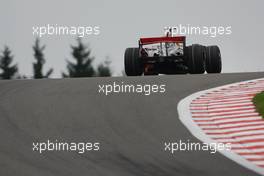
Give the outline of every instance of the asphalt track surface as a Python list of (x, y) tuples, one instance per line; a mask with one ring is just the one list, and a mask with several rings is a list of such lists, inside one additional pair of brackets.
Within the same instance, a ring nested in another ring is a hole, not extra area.
[[(218, 153), (214, 154), (204, 151), (177, 152), (173, 155), (164, 151), (164, 142), (168, 141), (189, 140), (193, 142), (198, 142), (179, 121), (177, 111), (177, 103), (183, 98), (195, 92), (229, 83), (264, 77), (264, 73), (234, 73), (232, 74), (189, 75), (110, 78), (60, 79), (56, 80), (28, 80), (0, 81), (0, 175), (7, 176), (27, 176), (31, 175), (42, 176), (80, 176), (84, 175), (95, 176), (170, 176), (180, 175), (197, 176), (208, 176), (217, 175), (221, 176), (248, 175), (253, 176), (257, 174), (242, 167)], [(100, 142), (100, 151), (95, 151), (78, 154), (74, 152), (58, 151), (48, 152), (40, 154), (32, 151), (32, 143), (38, 141), (45, 141), (48, 139), (53, 140), (93, 142)], [(123, 93), (106, 96), (98, 93), (98, 84), (112, 84), (114, 81), (119, 82), (123, 81), (129, 84), (166, 84), (166, 93), (147, 96), (136, 94)]]

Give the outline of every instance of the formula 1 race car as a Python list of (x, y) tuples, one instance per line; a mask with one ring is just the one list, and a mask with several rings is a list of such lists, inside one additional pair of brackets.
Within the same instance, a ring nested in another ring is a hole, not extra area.
[(127, 48), (124, 56), (125, 72), (127, 76), (139, 76), (143, 74), (146, 75), (171, 74), (184, 74), (188, 73), (193, 74), (202, 74), (206, 71), (208, 73), (220, 73), (222, 68), (221, 56), (219, 47), (214, 45), (215, 46), (205, 46), (197, 44), (194, 44), (190, 46), (186, 46), (186, 36), (166, 36), (164, 37), (144, 38), (140, 38), (139, 43), (139, 47), (135, 48)]

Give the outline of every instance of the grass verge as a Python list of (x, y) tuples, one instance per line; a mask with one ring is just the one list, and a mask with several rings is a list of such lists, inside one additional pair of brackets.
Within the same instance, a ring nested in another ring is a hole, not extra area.
[(264, 90), (263, 92), (256, 94), (254, 98), (253, 97), (253, 102), (256, 107), (256, 109), (264, 119)]

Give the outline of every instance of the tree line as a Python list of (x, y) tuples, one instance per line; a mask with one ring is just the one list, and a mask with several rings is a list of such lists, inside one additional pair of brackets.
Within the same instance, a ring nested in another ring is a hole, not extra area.
[[(71, 53), (73, 61), (66, 60), (67, 66), (67, 73), (62, 73), (62, 77), (91, 77), (95, 76), (104, 77), (111, 76), (112, 72), (110, 68), (110, 64), (111, 62), (107, 59), (101, 63), (95, 68), (92, 64), (95, 58), (91, 56), (91, 50), (88, 46), (84, 44), (80, 38), (77, 38), (77, 45), (71, 45)], [(0, 79), (20, 79), (27, 78), (27, 76), (18, 75), (18, 65), (13, 63), (14, 57), (9, 47), (6, 45), (0, 55)], [(32, 48), (35, 61), (32, 63), (33, 73), (32, 78), (37, 79), (45, 78), (49, 78), (53, 72), (53, 68), (51, 68), (45, 73), (43, 73), (43, 68), (46, 61), (44, 54), (45, 46), (40, 44), (39, 38), (36, 39)]]

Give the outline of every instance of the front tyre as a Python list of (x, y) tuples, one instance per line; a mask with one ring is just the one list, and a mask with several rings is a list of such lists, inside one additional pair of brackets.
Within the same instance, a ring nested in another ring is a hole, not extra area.
[(137, 48), (127, 48), (125, 51), (124, 60), (125, 68), (125, 72), (127, 76), (139, 76), (143, 74), (143, 63), (141, 58), (139, 58), (139, 49)]
[(221, 73), (222, 67), (221, 55), (220, 50), (218, 46), (207, 46), (206, 49), (206, 72), (209, 73)]

